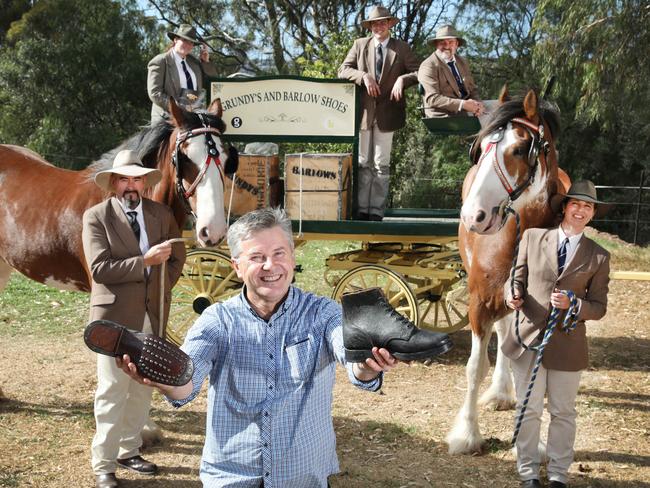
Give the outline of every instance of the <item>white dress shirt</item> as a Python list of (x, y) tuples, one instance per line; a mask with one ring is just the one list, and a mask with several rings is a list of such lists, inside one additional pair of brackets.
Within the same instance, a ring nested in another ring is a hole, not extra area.
[(186, 59), (182, 58), (176, 51), (172, 49), (176, 66), (178, 71), (180, 82), (181, 88), (188, 88), (185, 74), (181, 65), (181, 61), (185, 61), (185, 65), (191, 77), (194, 89), (197, 90), (197, 80), (196, 75), (190, 66)]

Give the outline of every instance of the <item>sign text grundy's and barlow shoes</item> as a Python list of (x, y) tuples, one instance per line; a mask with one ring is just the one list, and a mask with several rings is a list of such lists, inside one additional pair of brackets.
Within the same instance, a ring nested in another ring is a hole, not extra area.
[(431, 359), (451, 349), (453, 343), (447, 334), (418, 329), (414, 324), (394, 310), (380, 288), (371, 288), (344, 294), (341, 299), (343, 311), (343, 337), (346, 360), (350, 362), (363, 362), (367, 358), (372, 358), (372, 347), (386, 348), (395, 358), (406, 361)]

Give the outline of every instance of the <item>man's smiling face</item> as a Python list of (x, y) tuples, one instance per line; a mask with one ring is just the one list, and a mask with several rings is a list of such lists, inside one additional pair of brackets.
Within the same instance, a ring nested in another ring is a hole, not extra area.
[(240, 254), (232, 260), (234, 268), (239, 278), (243, 280), (246, 287), (246, 295), (251, 305), (260, 310), (274, 309), (285, 297), (294, 276), (295, 258), (292, 246), (283, 230), (277, 226), (257, 232), (249, 239), (242, 241)]

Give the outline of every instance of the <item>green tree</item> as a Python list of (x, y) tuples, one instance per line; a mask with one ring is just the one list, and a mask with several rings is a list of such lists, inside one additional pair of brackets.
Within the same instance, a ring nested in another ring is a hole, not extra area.
[(11, 25), (5, 43), (0, 50), (0, 104), (4, 107), (0, 114), (0, 141), (31, 147), (53, 162), (62, 166), (79, 168), (137, 130), (138, 126), (147, 122), (150, 105), (146, 92), (146, 63), (158, 50), (155, 35), (155, 22), (144, 18), (133, 1), (122, 3), (109, 0), (42, 0)]

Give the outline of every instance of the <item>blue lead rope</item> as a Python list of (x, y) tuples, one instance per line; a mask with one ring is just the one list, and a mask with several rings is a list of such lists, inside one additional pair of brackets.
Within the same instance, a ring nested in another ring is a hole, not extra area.
[[(511, 443), (514, 446), (520, 431), (524, 416), (540, 366), (541, 366), (544, 350), (556, 328), (561, 310), (554, 306), (548, 319), (542, 342), (536, 346), (527, 346), (521, 343), (526, 349), (537, 351), (537, 354), (529, 385), (518, 416), (516, 421), (515, 428)], [(570, 303), (563, 321), (561, 330), (567, 334), (574, 330), (577, 324), (578, 303), (577, 298), (573, 292), (569, 290), (561, 290), (569, 299)], [(519, 341), (518, 320), (517, 316), (515, 327)]]

